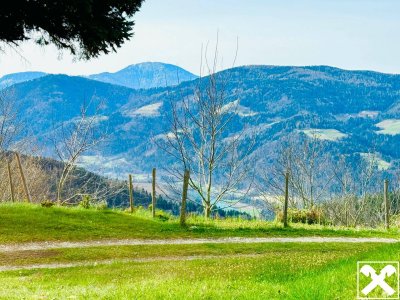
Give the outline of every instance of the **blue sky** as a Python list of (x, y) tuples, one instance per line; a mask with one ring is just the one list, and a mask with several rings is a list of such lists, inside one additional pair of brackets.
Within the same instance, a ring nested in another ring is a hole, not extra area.
[(60, 59), (60, 54), (52, 47), (41, 48), (30, 42), (25, 43), (19, 48), (20, 54), (6, 47), (6, 53), (0, 53), (0, 76), (8, 73), (32, 70), (37, 70), (55, 73), (80, 74), (87, 74), (105, 71), (115, 71), (130, 64), (148, 61), (160, 61), (176, 64), (198, 74), (201, 44), (213, 44), (219, 31), (220, 54), (224, 58), (220, 68), (231, 67), (238, 37), (239, 43), (236, 65), (257, 64), (282, 65), (330, 65), (348, 69), (366, 69), (392, 73), (400, 73), (400, 1), (396, 0), (253, 0), (246, 1), (229, 0), (147, 0), (136, 17), (135, 36), (116, 53), (86, 62), (76, 62), (65, 52)]

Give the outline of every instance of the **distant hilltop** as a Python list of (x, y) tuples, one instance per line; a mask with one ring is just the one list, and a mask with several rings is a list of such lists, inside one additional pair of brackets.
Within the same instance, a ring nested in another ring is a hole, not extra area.
[[(197, 76), (175, 65), (157, 62), (146, 62), (142, 63), (134, 64), (114, 73), (106, 72), (85, 76), (84, 77), (103, 82), (127, 87), (135, 89), (144, 89), (170, 86), (174, 86), (182, 82), (192, 80), (197, 78)], [(42, 72), (20, 72), (6, 75), (0, 78), (0, 89), (8, 87), (15, 84), (39, 78), (49, 74)]]

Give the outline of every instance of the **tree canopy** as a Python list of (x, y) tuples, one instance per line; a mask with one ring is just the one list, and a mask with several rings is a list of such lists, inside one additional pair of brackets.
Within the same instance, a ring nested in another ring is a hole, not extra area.
[(32, 39), (41, 45), (55, 44), (59, 50), (66, 49), (79, 58), (88, 59), (114, 51), (133, 36), (132, 30), (134, 25), (132, 18), (139, 9), (144, 0), (24, 0), (13, 0), (2, 6), (0, 10), (0, 42), (16, 45), (20, 42)]

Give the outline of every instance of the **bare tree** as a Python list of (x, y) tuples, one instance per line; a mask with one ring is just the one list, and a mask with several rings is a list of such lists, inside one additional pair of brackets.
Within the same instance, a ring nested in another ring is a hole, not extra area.
[(332, 195), (330, 201), (324, 203), (324, 210), (334, 224), (350, 226), (356, 226), (361, 224), (373, 226), (383, 221), (383, 212), (381, 191), (383, 182), (382, 172), (378, 168), (378, 157), (374, 150), (361, 155), (355, 156), (349, 156), (341, 155), (337, 161), (332, 164), (331, 168), (335, 175), (332, 184)]
[(98, 129), (101, 105), (96, 106), (93, 114), (89, 115), (89, 109), (92, 103), (91, 102), (87, 105), (83, 104), (81, 108), (80, 116), (69, 121), (63, 123), (54, 131), (55, 135), (53, 138), (54, 149), (57, 154), (59, 159), (63, 164), (63, 168), (58, 180), (57, 189), (57, 200), (58, 204), (64, 203), (63, 198), (63, 194), (65, 185), (70, 176), (76, 168), (79, 159), (83, 154), (97, 146), (105, 138), (105, 134)]
[[(36, 157), (26, 156), (22, 156), (24, 166), (24, 170), (27, 180), (28, 188), (33, 202), (38, 202), (49, 199), (52, 193), (51, 190), (52, 183), (55, 179), (55, 176), (53, 172), (49, 172), (43, 167), (43, 163), (40, 158)], [(18, 167), (15, 156), (11, 155), (6, 158), (10, 164), (10, 168), (13, 185), (14, 197), (16, 201), (21, 201), (27, 197), (23, 188), (23, 184), (20, 177)], [(0, 199), (8, 201), (11, 200), (10, 182), (7, 180), (0, 180)], [(0, 178), (8, 178), (8, 169), (7, 164), (1, 164), (0, 169)]]
[(10, 150), (11, 147), (16, 140), (17, 136), (21, 132), (22, 128), (22, 123), (18, 117), (15, 98), (12, 90), (1, 90), (0, 93), (0, 160), (4, 155), (6, 150)]
[[(239, 106), (238, 94), (234, 101), (229, 101), (226, 88), (229, 81), (225, 74), (217, 73), (218, 55), (218, 46), (217, 44), (211, 64), (207, 58), (207, 49), (204, 55), (205, 67), (207, 76), (203, 76), (202, 71), (192, 94), (177, 102), (171, 102), (172, 110), (171, 129), (161, 141), (155, 142), (178, 162), (178, 166), (168, 170), (174, 181), (182, 182), (184, 170), (189, 170), (191, 174), (189, 185), (195, 193), (196, 197), (201, 199), (204, 210), (204, 214), (206, 218), (210, 217), (212, 211), (219, 203), (226, 202), (227, 197), (240, 193), (246, 194), (250, 187), (243, 190), (241, 184), (248, 179), (251, 167), (248, 158), (254, 144), (254, 139), (245, 128), (233, 135), (228, 135)], [(200, 69), (203, 70), (203, 62)]]
[(309, 209), (314, 207), (316, 203), (323, 201), (328, 197), (329, 193), (330, 184), (333, 178), (333, 174), (330, 168), (330, 156), (326, 151), (325, 142), (316, 134), (312, 132), (305, 136), (301, 133), (297, 132), (290, 134), (285, 138), (281, 140), (277, 147), (278, 154), (276, 159), (261, 179), (258, 184), (261, 195), (266, 201), (274, 201), (282, 204), (284, 191), (284, 183), (285, 173), (289, 171), (289, 186), (291, 195), (290, 200), (290, 206), (292, 206)]
[(326, 151), (326, 141), (322, 140), (318, 133), (311, 131), (311, 134), (304, 139), (297, 145), (292, 145), (292, 149), (295, 149), (290, 156), (292, 160), (288, 169), (291, 175), (291, 184), (295, 194), (302, 202), (303, 208), (313, 208), (315, 204), (324, 200), (328, 196), (330, 184), (333, 177), (332, 170), (329, 168), (330, 164), (330, 156)]

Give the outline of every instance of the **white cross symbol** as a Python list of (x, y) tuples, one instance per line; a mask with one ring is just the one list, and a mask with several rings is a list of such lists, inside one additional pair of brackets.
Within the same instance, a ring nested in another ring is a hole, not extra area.
[(381, 271), (379, 275), (377, 274), (376, 273), (375, 269), (373, 268), (369, 265), (364, 265), (360, 270), (361, 273), (368, 277), (371, 277), (372, 281), (362, 290), (363, 295), (368, 295), (372, 290), (379, 286), (390, 296), (394, 294), (396, 291), (385, 282), (385, 278), (390, 276), (396, 273), (396, 269), (394, 266), (390, 265), (385, 266)]

